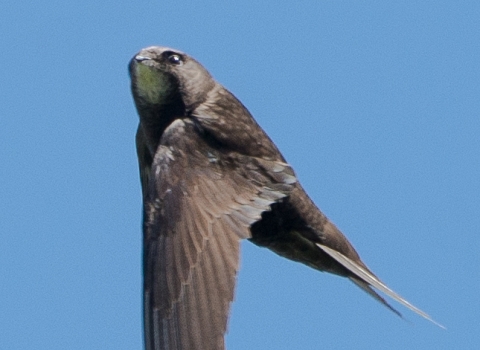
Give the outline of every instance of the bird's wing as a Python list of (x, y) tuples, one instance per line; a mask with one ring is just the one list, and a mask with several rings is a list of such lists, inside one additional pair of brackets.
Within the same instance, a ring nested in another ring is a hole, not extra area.
[(316, 245), (353, 274), (354, 275), (349, 277), (354, 283), (388, 308), (401, 317), (402, 317), (400, 313), (386, 302), (382, 297), (375, 292), (372, 288), (373, 287), (379, 290), (406, 307), (442, 328), (446, 328), (435, 321), (427, 314), (413, 305), (405, 299), (392, 290), (377, 277), (367, 269), (361, 266), (357, 263), (339, 252), (325, 245), (319, 244)]
[(189, 120), (175, 120), (165, 131), (152, 163), (144, 198), (144, 303), (145, 341), (147, 350), (162, 350), (199, 349), (217, 350), (224, 349), (224, 335), (226, 331), (230, 303), (233, 299), (235, 282), (239, 263), (239, 240), (250, 237), (250, 226), (261, 218), (263, 212), (270, 210), (270, 205), (287, 196), (296, 180), (290, 166), (281, 162), (264, 160), (220, 151), (203, 138), (200, 130)]

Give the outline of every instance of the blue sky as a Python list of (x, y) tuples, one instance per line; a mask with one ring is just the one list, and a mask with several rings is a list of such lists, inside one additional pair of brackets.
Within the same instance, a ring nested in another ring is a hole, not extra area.
[(480, 3), (476, 1), (403, 1), (399, 3), (380, 1), (319, 1), (301, 5), (296, 1), (250, 1), (245, 3), (164, 1), (49, 1), (37, 2), (5, 0), (0, 15), (1, 48), (0, 167), (0, 344), (2, 349), (142, 349), (140, 191), (134, 142), (137, 117), (129, 90), (127, 62), (140, 48), (154, 44), (169, 46), (190, 53), (245, 104), (281, 150), (316, 203), (352, 241), (364, 260), (387, 284), (448, 328), (446, 332), (397, 305), (408, 321), (403, 321), (344, 279), (314, 271), (246, 242), (242, 246), (242, 266), (227, 339), (228, 350), (261, 349), (480, 349), (480, 65)]

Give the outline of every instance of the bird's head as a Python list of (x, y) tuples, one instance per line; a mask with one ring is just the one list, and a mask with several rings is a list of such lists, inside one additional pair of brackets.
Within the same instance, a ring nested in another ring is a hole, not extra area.
[(193, 58), (180, 51), (164, 47), (153, 46), (143, 49), (132, 58), (129, 65), (129, 71), (132, 83), (132, 91), (139, 104), (155, 106), (163, 106), (173, 102), (173, 101), (182, 102), (186, 110), (192, 110), (206, 99), (208, 92), (215, 86), (216, 82), (205, 68)]

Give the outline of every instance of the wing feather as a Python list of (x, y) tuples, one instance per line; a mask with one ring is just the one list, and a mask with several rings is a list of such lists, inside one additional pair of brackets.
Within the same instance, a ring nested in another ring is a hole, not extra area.
[(387, 286), (371, 272), (339, 252), (326, 246), (318, 243), (317, 246), (355, 275), (349, 278), (361, 288), (399, 316), (402, 317), (400, 313), (386, 302), (383, 298), (374, 291), (370, 286), (372, 286), (386, 294), (401, 304), (428, 320), (442, 328), (446, 328), (432, 319), (428, 314), (416, 307)]
[(263, 212), (271, 210), (270, 206), (288, 195), (296, 181), (293, 172), (287, 164), (271, 160), (264, 160), (212, 148), (202, 137), (201, 131), (189, 120), (177, 120), (166, 130), (153, 160), (148, 176), (143, 173), (144, 199), (144, 242), (145, 246), (144, 271), (145, 342), (147, 350), (199, 350), (224, 350), (224, 335), (226, 331), (230, 304), (233, 300), (236, 275), (239, 266), (240, 240), (251, 237), (250, 226), (261, 218)]

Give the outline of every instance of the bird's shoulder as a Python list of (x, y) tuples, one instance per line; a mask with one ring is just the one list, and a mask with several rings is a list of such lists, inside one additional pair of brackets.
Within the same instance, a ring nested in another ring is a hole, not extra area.
[[(146, 200), (151, 210), (145, 219), (155, 219), (150, 224), (158, 228), (155, 232), (159, 233), (169, 228), (160, 224), (167, 221), (173, 224), (179, 216), (200, 210), (205, 211), (211, 221), (226, 215), (244, 221), (237, 227), (245, 227), (260, 219), (262, 212), (270, 210), (271, 204), (289, 195), (297, 180), (291, 167), (285, 162), (246, 155), (224, 147), (209, 139), (195, 121), (188, 118), (176, 119), (165, 131), (152, 163), (150, 171)], [(244, 239), (246, 234), (239, 234)]]

